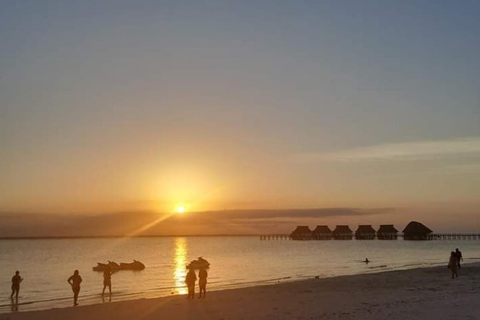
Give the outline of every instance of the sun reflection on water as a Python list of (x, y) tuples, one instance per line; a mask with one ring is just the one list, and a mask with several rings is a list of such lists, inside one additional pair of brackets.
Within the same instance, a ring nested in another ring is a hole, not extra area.
[(188, 256), (187, 249), (187, 242), (186, 238), (175, 238), (175, 252), (174, 259), (175, 267), (174, 271), (175, 291), (178, 294), (187, 294), (187, 289), (184, 282), (186, 274), (186, 268)]

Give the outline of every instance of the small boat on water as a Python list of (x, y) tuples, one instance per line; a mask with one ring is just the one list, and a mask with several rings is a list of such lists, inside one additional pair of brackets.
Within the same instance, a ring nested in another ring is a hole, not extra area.
[(196, 260), (194, 260), (189, 263), (186, 268), (189, 269), (193, 269), (197, 270), (204, 269), (208, 269), (210, 265), (210, 263), (206, 260), (201, 257), (200, 257)]
[(122, 263), (118, 264), (118, 263), (112, 261), (108, 261), (108, 263), (97, 263), (97, 266), (93, 267), (94, 272), (95, 271), (99, 271), (103, 272), (104, 271), (108, 268), (112, 271), (129, 270), (139, 271), (145, 269), (145, 265), (141, 262), (136, 260), (132, 260), (134, 261), (130, 263)]
[(130, 263), (120, 263), (120, 269), (123, 270), (141, 270), (145, 269), (145, 265), (141, 262), (136, 260), (132, 260), (134, 261)]

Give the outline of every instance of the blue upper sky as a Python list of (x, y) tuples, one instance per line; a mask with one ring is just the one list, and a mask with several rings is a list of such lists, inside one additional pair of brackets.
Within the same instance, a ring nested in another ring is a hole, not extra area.
[(480, 1), (202, 1), (198, 0), (172, 1), (28, 1), (19, 0), (0, 2), (0, 209), (27, 211), (67, 211), (85, 204), (85, 212), (156, 202), (160, 211), (182, 203), (194, 209), (359, 206), (417, 206), (447, 202), (465, 210), (478, 205), (480, 182)]

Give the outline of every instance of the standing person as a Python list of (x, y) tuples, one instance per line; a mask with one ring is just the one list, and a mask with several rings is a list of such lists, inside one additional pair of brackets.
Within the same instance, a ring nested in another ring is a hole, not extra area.
[(458, 261), (456, 253), (452, 251), (449, 260), (448, 267), (450, 270), (452, 279), (454, 279), (456, 277), (458, 278), (457, 268), (458, 264), (457, 263)]
[(188, 290), (188, 297), (186, 298), (194, 298), (195, 284), (195, 283), (197, 279), (195, 272), (193, 268), (190, 268), (186, 276), (185, 283), (187, 284)]
[(202, 292), (203, 294), (203, 298), (205, 298), (206, 292), (207, 279), (208, 275), (207, 271), (204, 269), (200, 269), (199, 274), (199, 288), (200, 292), (199, 294), (199, 298), (202, 298)]
[(104, 286), (102, 291), (102, 295), (104, 295), (105, 290), (108, 285), (109, 291), (110, 296), (111, 294), (111, 276), (113, 273), (111, 270), (110, 266), (107, 266), (103, 274), (104, 280), (103, 282)]
[(70, 278), (66, 281), (71, 285), (74, 296), (74, 306), (78, 305), (77, 301), (80, 290), (80, 285), (82, 281), (82, 279), (80, 275), (78, 270), (75, 270), (73, 275), (69, 277)]
[(23, 279), (19, 274), (21, 273), (18, 271), (16, 271), (14, 276), (13, 276), (11, 280), (12, 284), (11, 287), (12, 291), (11, 295), (11, 299), (13, 299), (14, 294), (17, 300), (20, 288), (20, 284), (23, 280)]
[(457, 261), (458, 269), (460, 269), (461, 268), (460, 261), (463, 261), (463, 259), (461, 251), (457, 248), (456, 249), (455, 253), (457, 257)]

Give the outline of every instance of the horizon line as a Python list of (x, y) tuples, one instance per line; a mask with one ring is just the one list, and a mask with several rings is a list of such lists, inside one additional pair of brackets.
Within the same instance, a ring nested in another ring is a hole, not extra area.
[(7, 237), (0, 237), (0, 241), (3, 240), (35, 240), (46, 239), (44, 240), (53, 239), (85, 239), (120, 238), (149, 238), (182, 237), (213, 237), (240, 236), (244, 237), (251, 236), (259, 236), (267, 234), (276, 235), (284, 235), (284, 233), (260, 233), (256, 234), (203, 234), (175, 235), (136, 235), (132, 236), (124, 235), (103, 235), (81, 236), (23, 236), (15, 237), (17, 236)]

